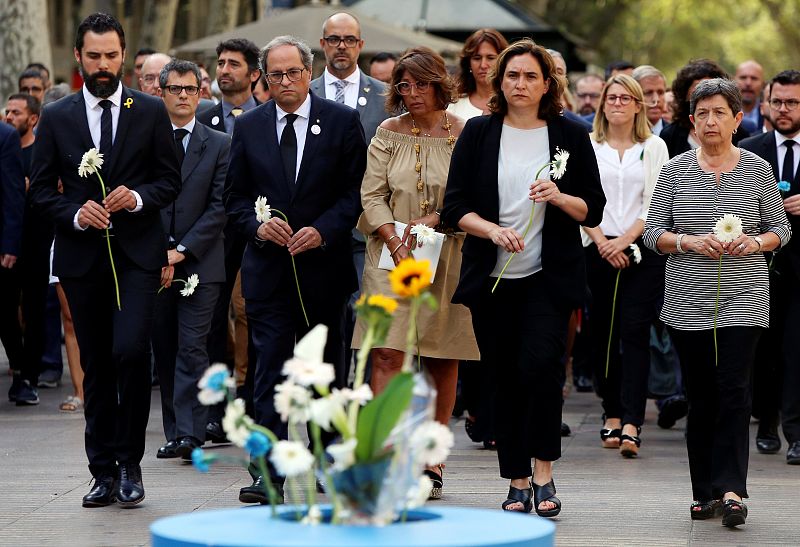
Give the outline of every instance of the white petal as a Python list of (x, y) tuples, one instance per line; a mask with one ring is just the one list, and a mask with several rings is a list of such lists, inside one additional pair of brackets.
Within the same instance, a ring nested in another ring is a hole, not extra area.
[(322, 324), (318, 324), (301, 339), (296, 345), (294, 349), (294, 357), (310, 362), (315, 362), (319, 363), (323, 362), (324, 349), (326, 344), (328, 328)]

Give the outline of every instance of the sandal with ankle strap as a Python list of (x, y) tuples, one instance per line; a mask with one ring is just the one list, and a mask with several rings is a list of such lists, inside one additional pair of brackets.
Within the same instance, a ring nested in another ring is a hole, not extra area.
[(439, 471), (438, 475), (435, 471), (425, 468), (424, 473), (432, 482), (432, 487), (428, 499), (431, 500), (436, 500), (441, 499), (442, 495), (443, 481), (443, 475), (444, 463), (434, 467), (436, 467)]
[[(602, 428), (600, 431), (600, 436), (603, 448), (619, 449), (622, 430), (621, 428)], [(606, 416), (604, 413), (601, 418), (604, 425), (606, 421)]]
[(620, 446), (619, 444), (620, 453), (623, 457), (630, 458), (635, 458), (638, 456), (639, 450), (638, 450), (641, 445), (641, 440), (639, 436), (642, 428), (637, 426), (637, 435), (632, 435), (622, 434), (620, 438)]
[(722, 501), (718, 499), (706, 501), (694, 501), (690, 507), (691, 520), (705, 520), (721, 516), (722, 515), (723, 507)]
[[(553, 479), (551, 479), (546, 485), (538, 485), (534, 482), (532, 482), (532, 486), (534, 494), (534, 501), (536, 514), (542, 517), (549, 518), (557, 516), (561, 510), (561, 501), (555, 496), (556, 490)], [(540, 510), (539, 507), (544, 502), (552, 502), (556, 507), (549, 509), (544, 509)]]
[(723, 512), (722, 525), (731, 528), (744, 524), (748, 513), (747, 507), (743, 502), (733, 499), (728, 499), (723, 501)]
[[(506, 500), (502, 503), (501, 508), (506, 511), (510, 511), (527, 513), (531, 512), (533, 505), (532, 501), (533, 491), (531, 487), (523, 489), (519, 489), (512, 486), (509, 488), (509, 492)], [(524, 507), (521, 509), (510, 509), (507, 507), (520, 502)]]

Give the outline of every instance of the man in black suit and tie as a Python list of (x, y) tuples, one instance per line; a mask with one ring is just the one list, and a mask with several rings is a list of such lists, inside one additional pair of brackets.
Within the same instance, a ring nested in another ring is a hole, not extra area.
[(195, 113), (199, 102), (200, 74), (198, 66), (190, 61), (172, 60), (162, 70), (159, 76), (159, 94), (163, 99), (172, 122), (176, 151), (181, 165), (182, 189), (176, 200), (161, 212), (164, 229), (167, 233), (168, 261), (164, 278), (186, 280), (195, 273), (201, 282), (189, 297), (181, 296), (182, 283), (175, 283), (158, 294), (152, 339), (155, 360), (160, 380), (163, 424), (167, 442), (156, 452), (159, 458), (179, 457), (189, 461), (193, 449), (203, 445), (209, 408), (199, 402), (197, 383), (209, 365), (207, 338), (215, 305), (225, 278), (223, 241), (221, 237), (226, 220), (222, 197), (230, 147), (230, 137), (196, 122)]
[[(144, 500), (140, 463), (144, 451), (151, 392), (149, 342), (156, 295), (163, 266), (167, 265), (166, 245), (159, 210), (173, 202), (181, 185), (169, 118), (162, 100), (125, 88), (120, 82), (125, 53), (125, 34), (119, 22), (108, 14), (94, 13), (79, 24), (74, 52), (85, 83), (81, 90), (46, 107), (39, 122), (33, 156), (31, 199), (44, 215), (55, 221), (56, 233), (53, 266), (69, 301), (85, 376), (85, 444), (94, 486), (83, 499), (84, 507), (106, 506), (116, 501), (126, 508)], [(102, 177), (109, 191), (103, 200), (98, 176), (79, 177), (78, 170), (84, 152), (95, 147), (103, 154)], [(113, 265), (119, 282), (120, 306), (116, 302)], [(106, 227), (109, 231), (114, 263), (109, 257)], [(59, 178), (63, 184), (63, 194), (58, 191)]]
[[(757, 449), (762, 453), (777, 453), (782, 445), (777, 430), (780, 409), (783, 432), (788, 444), (787, 464), (800, 464), (800, 354), (795, 339), (800, 329), (800, 245), (791, 241), (781, 252), (773, 255), (770, 276), (770, 327), (759, 344), (759, 367), (755, 367), (753, 412), (760, 420), (756, 441)], [(797, 165), (800, 160), (800, 70), (786, 70), (777, 75), (771, 80), (769, 100), (770, 117), (774, 130), (741, 141), (739, 146), (758, 155), (770, 163), (780, 188), (784, 199), (784, 206), (794, 233), (800, 231), (800, 170)]]
[[(261, 62), (273, 100), (238, 118), (233, 136), (225, 199), (229, 220), (248, 241), (242, 264), (242, 288), (256, 356), (254, 392), (255, 421), (285, 439), (288, 431), (273, 406), (274, 388), (280, 381), (283, 363), (291, 357), (295, 341), (310, 329), (305, 323), (295, 283), (290, 255), (295, 258), (302, 297), (311, 327), (322, 322), (330, 328), (323, 358), (337, 369), (336, 385), (344, 385), (344, 349), (342, 329), (347, 298), (358, 287), (350, 247), (350, 234), (361, 211), (359, 191), (366, 164), (366, 145), (358, 114), (352, 109), (309, 93), (313, 55), (307, 44), (290, 36), (275, 37), (262, 51)], [(286, 213), (288, 223), (276, 216), (265, 222), (256, 221), (253, 204), (260, 195), (266, 198), (271, 207)], [(256, 476), (253, 485), (241, 489), (239, 500), (245, 503), (267, 502), (262, 487), (263, 477)]]

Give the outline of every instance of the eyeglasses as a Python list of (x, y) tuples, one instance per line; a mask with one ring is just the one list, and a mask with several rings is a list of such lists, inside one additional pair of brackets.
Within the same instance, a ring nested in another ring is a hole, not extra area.
[(269, 83), (274, 85), (281, 84), (285, 75), (289, 82), (295, 82), (299, 80), (302, 76), (303, 71), (307, 69), (304, 67), (302, 68), (292, 68), (287, 71), (283, 72), (276, 71), (267, 73), (267, 79)]
[(153, 84), (157, 79), (157, 75), (151, 75), (153, 74), (149, 75), (143, 76), (141, 78), (143, 82), (149, 84)]
[(342, 37), (337, 35), (331, 35), (323, 38), (328, 45), (332, 47), (338, 47), (343, 41), (346, 47), (351, 48), (356, 47), (360, 41), (360, 38), (350, 35)]
[(600, 98), (601, 94), (599, 93), (577, 93), (577, 97), (582, 100), (589, 98), (593, 100)]
[(622, 95), (606, 95), (606, 103), (610, 105), (615, 104), (618, 100), (621, 105), (626, 106), (630, 104), (636, 100), (633, 96), (624, 94)]
[(401, 82), (397, 84), (396, 83), (395, 88), (400, 95), (408, 95), (411, 93), (412, 87), (416, 88), (418, 93), (423, 93), (427, 92), (430, 87), (431, 82), (421, 82), (413, 83), (405, 82)]
[(180, 95), (182, 91), (185, 91), (187, 95), (193, 96), (198, 94), (200, 89), (198, 86), (194, 86), (190, 85), (186, 86), (174, 85), (169, 85), (162, 88), (167, 90), (170, 94), (175, 95)]
[(796, 109), (800, 104), (800, 100), (794, 99), (780, 100), (782, 99), (772, 99), (769, 101), (769, 105), (773, 110), (779, 111), (783, 105), (785, 106), (787, 111), (792, 111)]

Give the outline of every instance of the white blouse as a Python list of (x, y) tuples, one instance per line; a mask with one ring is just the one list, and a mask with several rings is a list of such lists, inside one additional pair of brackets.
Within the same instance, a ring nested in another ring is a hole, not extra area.
[(644, 143), (637, 143), (625, 151), (621, 160), (618, 151), (610, 146), (607, 142), (599, 143), (592, 141), (597, 159), (601, 182), (607, 200), (604, 210), (603, 219), (599, 227), (604, 235), (617, 237), (622, 235), (639, 219), (646, 221), (654, 188), (662, 167), (669, 159), (667, 147), (663, 140), (652, 134)]
[(447, 112), (460, 117), (466, 121), (471, 118), (483, 115), (483, 111), (473, 105), (470, 101), (468, 96), (465, 96), (458, 99), (455, 103), (451, 103), (447, 108)]

